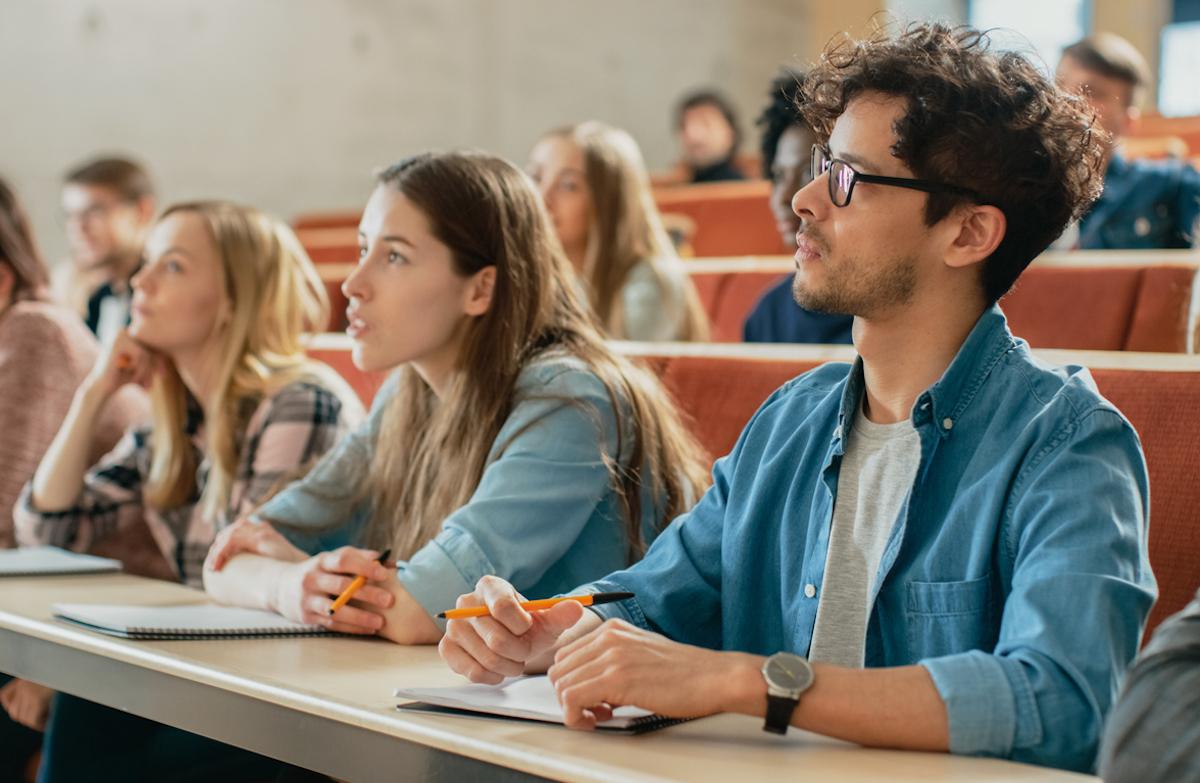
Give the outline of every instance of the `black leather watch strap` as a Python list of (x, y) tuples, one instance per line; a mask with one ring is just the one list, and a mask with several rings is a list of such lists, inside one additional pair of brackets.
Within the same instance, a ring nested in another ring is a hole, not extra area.
[(798, 699), (781, 696), (768, 695), (768, 703), (764, 731), (770, 732), (782, 735), (787, 733), (792, 715), (798, 703)]

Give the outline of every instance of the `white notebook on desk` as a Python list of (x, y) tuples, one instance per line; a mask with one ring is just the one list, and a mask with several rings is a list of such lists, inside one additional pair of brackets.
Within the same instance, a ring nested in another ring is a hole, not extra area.
[(116, 572), (121, 571), (121, 563), (117, 560), (72, 552), (54, 547), (40, 546), (0, 550), (0, 576), (20, 576), (90, 574)]
[[(400, 688), (395, 691), (395, 697), (417, 703), (403, 703), (397, 706), (402, 710), (504, 718), (562, 724), (564, 719), (563, 712), (552, 686), (546, 676), (513, 677), (496, 686), (477, 684), (436, 688)], [(598, 729), (631, 733), (640, 733), (683, 722), (687, 719), (667, 718), (633, 706), (623, 706), (616, 709), (612, 718), (598, 725)]]
[(147, 640), (181, 640), (323, 635), (329, 632), (319, 626), (302, 624), (267, 611), (206, 604), (149, 607), (143, 606), (92, 604), (55, 604), (52, 609), (56, 618), (100, 632), (124, 638)]

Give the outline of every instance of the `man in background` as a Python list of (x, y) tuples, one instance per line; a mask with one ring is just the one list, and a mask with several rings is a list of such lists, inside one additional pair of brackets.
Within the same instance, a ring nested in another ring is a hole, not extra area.
[[(817, 138), (800, 113), (799, 104), (803, 75), (786, 68), (771, 84), (768, 104), (756, 123), (762, 128), (761, 146), (763, 175), (773, 183), (769, 202), (783, 246), (790, 254), (796, 251), (796, 235), (802, 222), (791, 207), (792, 196), (811, 181), (811, 152)], [(790, 343), (852, 343), (852, 316), (841, 314), (826, 314), (805, 309), (796, 302), (793, 290), (793, 274), (788, 274), (761, 297), (744, 323), (743, 336), (745, 342)]]
[(1063, 249), (1156, 249), (1189, 248), (1195, 244), (1196, 223), (1200, 215), (1200, 174), (1186, 163), (1174, 160), (1128, 160), (1119, 153), (1119, 142), (1135, 128), (1140, 116), (1136, 105), (1149, 79), (1148, 65), (1133, 45), (1121, 37), (1110, 33), (1096, 33), (1066, 48), (1057, 69), (1057, 80), (1066, 91), (1084, 94), (1096, 114), (1098, 124), (1109, 134), (1104, 190), (1089, 212), (1054, 245)]
[(702, 90), (690, 94), (681, 101), (676, 113), (676, 131), (684, 162), (693, 183), (739, 180), (745, 179), (745, 175), (736, 165), (735, 160), (741, 141), (736, 115), (730, 102), (716, 91)]
[(130, 280), (141, 264), (143, 239), (156, 211), (154, 188), (146, 170), (138, 164), (123, 158), (99, 158), (81, 164), (66, 174), (61, 197), (72, 261), (70, 288), (86, 296), (85, 321), (102, 344), (110, 345), (116, 334), (129, 323), (131, 297)]

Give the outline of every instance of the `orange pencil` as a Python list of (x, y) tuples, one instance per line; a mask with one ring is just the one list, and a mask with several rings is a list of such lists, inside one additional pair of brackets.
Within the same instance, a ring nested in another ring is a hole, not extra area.
[(115, 363), (117, 368), (123, 370), (130, 369), (134, 363), (133, 359), (130, 355), (122, 353), (117, 355)]
[[(589, 606), (634, 598), (634, 594), (629, 592), (610, 592), (557, 597), (523, 602), (518, 605), (528, 611), (544, 610), (564, 601), (575, 601), (585, 606)], [(438, 614), (438, 618), (451, 619), (461, 619), (486, 616), (490, 616), (490, 610), (485, 606), (470, 607), (448, 610)]]
[[(331, 606), (328, 610), (328, 615), (333, 615), (336, 611), (344, 606), (352, 599), (356, 592), (364, 586), (367, 580), (363, 574), (355, 577), (349, 586), (336, 598)], [(390, 549), (386, 549), (378, 558), (379, 564), (386, 564), (387, 559), (390, 554)]]

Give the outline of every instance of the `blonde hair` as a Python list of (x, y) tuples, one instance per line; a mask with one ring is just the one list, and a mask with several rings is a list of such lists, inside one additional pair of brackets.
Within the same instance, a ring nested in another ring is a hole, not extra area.
[[(307, 359), (302, 341), (303, 332), (323, 329), (328, 322), (329, 304), (325, 289), (310, 259), (289, 227), (255, 209), (220, 201), (181, 203), (166, 210), (159, 220), (178, 213), (193, 213), (202, 220), (218, 251), (229, 318), (217, 327), (217, 363), (209, 384), (214, 393), (203, 410), (210, 470), (199, 502), (206, 517), (218, 517), (228, 505), (241, 446), (241, 435), (259, 402), (289, 383), (310, 377), (324, 384), (339, 383), (331, 369)], [(153, 420), (151, 469), (145, 493), (148, 504), (164, 510), (184, 505), (195, 495), (197, 465), (187, 430), (188, 393), (176, 369), (168, 362), (167, 370), (156, 379), (151, 389)]]
[[(436, 237), (450, 248), (456, 273), (465, 277), (491, 266), (497, 271), (489, 311), (468, 321), (456, 367), (440, 399), (411, 366), (401, 367), (398, 390), (383, 412), (370, 469), (359, 492), (374, 508), (366, 543), (379, 548), (391, 545), (398, 558), (407, 558), (435, 537), (447, 517), (470, 500), (493, 453), (494, 442), (516, 403), (516, 382), (521, 371), (537, 358), (550, 354), (574, 357), (599, 378), (611, 399), (617, 423), (618, 448), (608, 461), (613, 488), (620, 498), (631, 559), (642, 551), (642, 486), (650, 486), (662, 515), (651, 526), (661, 527), (701, 493), (708, 481), (702, 450), (683, 426), (658, 379), (608, 349), (589, 311), (576, 294), (572, 271), (531, 182), (522, 172), (504, 160), (479, 153), (453, 153), (412, 157), (382, 172), (380, 184), (396, 188), (426, 215)], [(555, 399), (559, 404), (584, 406), (579, 400)], [(590, 412), (599, 424), (599, 411)]]
[(544, 138), (561, 138), (576, 144), (583, 153), (585, 177), (592, 204), (591, 217), (583, 273), (593, 308), (609, 337), (627, 340), (620, 294), (633, 268), (641, 263), (649, 264), (661, 290), (671, 290), (671, 274), (684, 281), (682, 327), (678, 339), (690, 341), (708, 340), (708, 322), (697, 293), (686, 273), (664, 226), (652, 194), (649, 178), (638, 144), (626, 131), (595, 121), (589, 121), (549, 132)]

